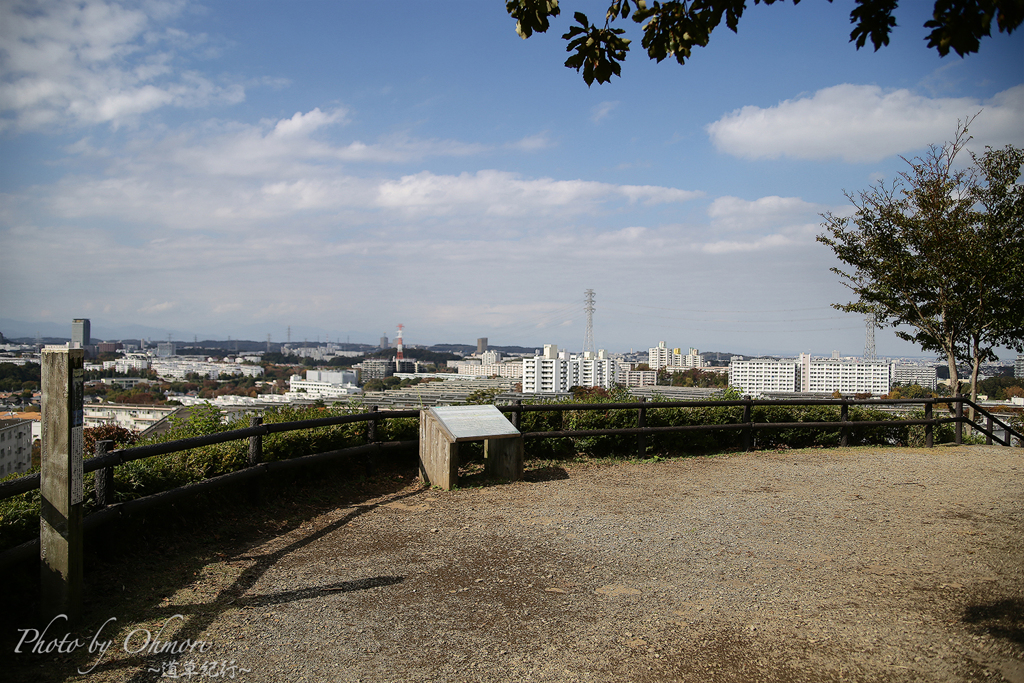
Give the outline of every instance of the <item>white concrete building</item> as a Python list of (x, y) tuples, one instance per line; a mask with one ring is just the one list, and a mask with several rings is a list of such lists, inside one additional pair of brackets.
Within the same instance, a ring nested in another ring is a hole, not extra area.
[(289, 381), (289, 391), (284, 395), (288, 400), (301, 399), (336, 399), (361, 394), (362, 390), (356, 385), (356, 377), (354, 372), (337, 372), (313, 370), (307, 370), (305, 380), (299, 375), (292, 375)]
[(652, 370), (650, 371), (624, 370), (620, 368), (617, 373), (617, 383), (629, 387), (657, 386), (657, 372)]
[[(150, 368), (150, 358), (144, 354), (129, 353), (115, 361), (113, 366), (116, 372), (123, 373), (129, 373)], [(106, 369), (106, 363), (104, 365)]]
[(578, 386), (583, 387), (601, 387), (609, 390), (615, 385), (617, 374), (617, 363), (609, 357), (606, 351), (602, 349), (596, 353), (588, 351), (580, 355), (574, 355), (568, 360), (566, 379), (568, 387)]
[(519, 362), (516, 363), (474, 364), (463, 364), (458, 366), (458, 375), (463, 375), (479, 377), (492, 377), (492, 376), (513, 378), (517, 379), (523, 377), (523, 364)]
[(139, 432), (143, 431), (176, 410), (178, 406), (161, 406), (114, 404), (85, 404), (84, 409), (84, 427), (95, 427), (112, 424)]
[(568, 391), (569, 387), (578, 386), (590, 387), (597, 386), (609, 389), (616, 383), (617, 365), (604, 349), (595, 353), (589, 352), (579, 355), (570, 355), (566, 352), (559, 353), (557, 345), (549, 344), (544, 346), (543, 355), (522, 359), (522, 393), (554, 393)]
[(31, 468), (33, 420), (16, 419), (6, 420), (0, 420), (0, 477), (5, 477), (11, 474), (20, 474)]
[(566, 376), (566, 360), (559, 357), (557, 344), (546, 344), (542, 354), (531, 358), (523, 358), (523, 368), (522, 389), (523, 393), (554, 393), (567, 391)]
[(657, 347), (650, 348), (648, 354), (648, 364), (651, 369), (656, 371), (671, 364), (671, 360), (672, 350), (667, 347), (665, 341), (659, 341)]
[(894, 363), (892, 367), (892, 384), (897, 384), (906, 385), (917, 384), (927, 389), (934, 391), (937, 389), (937, 374), (935, 366), (913, 365), (909, 365)]
[(800, 391), (832, 393), (838, 391), (843, 394), (869, 393), (877, 397), (890, 392), (892, 365), (886, 361), (857, 361), (834, 358), (821, 358), (815, 359), (809, 354), (800, 354), (799, 360), (800, 370)]
[(736, 388), (745, 393), (754, 394), (769, 392), (795, 392), (800, 385), (799, 367), (797, 361), (791, 359), (779, 360), (768, 358), (758, 358), (750, 360), (742, 360), (734, 357), (729, 367), (729, 386)]
[(226, 376), (238, 376), (259, 377), (264, 374), (263, 366), (255, 365), (202, 361), (180, 356), (176, 357), (158, 360), (153, 360), (150, 366), (161, 378), (183, 380), (190, 374), (196, 374), (204, 378), (215, 379)]
[(650, 348), (648, 354), (648, 364), (652, 370), (656, 371), (665, 368), (671, 372), (678, 372), (693, 368), (700, 368), (706, 366), (706, 361), (696, 348), (689, 348), (687, 353), (683, 353), (681, 348), (669, 349), (664, 341), (660, 341), (657, 347)]

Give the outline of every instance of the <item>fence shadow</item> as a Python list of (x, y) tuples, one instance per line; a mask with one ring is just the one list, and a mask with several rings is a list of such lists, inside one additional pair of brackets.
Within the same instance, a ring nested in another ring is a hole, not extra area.
[[(113, 615), (119, 627), (145, 622), (164, 622), (178, 613), (184, 618), (173, 634), (174, 640), (196, 639), (226, 610), (240, 606), (287, 603), (337, 592), (348, 592), (400, 584), (406, 577), (382, 575), (256, 596), (247, 593), (276, 562), (342, 527), (379, 505), (416, 496), (430, 489), (415, 483), (416, 468), (404, 464), (379, 469), (376, 477), (347, 481), (341, 465), (317, 467), (318, 472), (300, 475), (296, 481), (284, 482), (256, 506), (248, 503), (243, 489), (221, 502), (204, 505), (194, 511), (175, 503), (174, 509), (149, 512), (117, 526), (133, 540), (119, 543), (108, 558), (88, 558), (83, 619), (73, 631), (79, 638), (90, 637)], [(6, 680), (61, 681), (76, 677), (78, 667), (92, 664), (81, 657), (59, 658), (52, 655), (12, 654), (21, 629), (45, 627), (38, 618), (38, 599), (21, 602), (16, 613), (6, 610), (0, 621), (4, 631), (1, 644), (9, 663), (3, 665)], [(229, 585), (193, 605), (167, 604), (165, 598), (195, 583), (206, 566), (226, 560), (250, 563)], [(92, 672), (138, 669), (130, 681), (152, 680), (154, 673), (147, 671), (151, 658), (138, 656), (102, 663)], [(303, 524), (325, 513), (340, 508), (351, 508), (343, 517), (303, 534)], [(256, 550), (274, 537), (301, 534), (288, 544), (267, 552)], [(115, 627), (107, 626), (104, 638), (115, 638)]]

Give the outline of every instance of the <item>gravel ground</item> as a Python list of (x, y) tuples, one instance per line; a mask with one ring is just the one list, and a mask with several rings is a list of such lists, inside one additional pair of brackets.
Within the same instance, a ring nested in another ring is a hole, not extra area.
[[(333, 510), (282, 536), (268, 539), (206, 568), (157, 607), (168, 626), (163, 639), (199, 639), (212, 643), (206, 654), (179, 656), (179, 678), (186, 660), (228, 662), (222, 676), (256, 682), (303, 681), (1005, 681), (1024, 683), (1024, 450), (990, 446), (919, 449), (859, 448), (760, 453), (612, 465), (572, 465), (552, 471), (550, 480), (443, 492), (414, 486), (355, 507)], [(173, 656), (127, 657), (117, 642), (101, 667), (75, 680), (156, 681)]]

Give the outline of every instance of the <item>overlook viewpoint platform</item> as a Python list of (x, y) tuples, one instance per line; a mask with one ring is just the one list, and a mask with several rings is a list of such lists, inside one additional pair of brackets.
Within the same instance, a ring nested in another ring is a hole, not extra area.
[[(91, 601), (81, 633), (88, 636), (120, 607), (122, 590), (144, 611), (145, 619), (108, 626), (115, 645), (94, 672), (78, 677), (72, 669), (91, 664), (91, 656), (18, 655), (4, 667), (16, 680), (155, 681), (167, 656), (128, 656), (119, 645), (133, 628), (154, 629), (180, 613), (163, 638), (210, 641), (210, 656), (249, 670), (236, 676), (243, 681), (905, 681), (1024, 681), (1024, 464), (1021, 450), (994, 446), (941, 446), (931, 449), (869, 447), (756, 452), (665, 461), (551, 465), (514, 484), (436, 491), (411, 482), (411, 473), (383, 494), (353, 503), (324, 505), (320, 513), (280, 535), (244, 538), (160, 588), (119, 575), (109, 597)], [(89, 578), (95, 587), (114, 578), (105, 574)]]

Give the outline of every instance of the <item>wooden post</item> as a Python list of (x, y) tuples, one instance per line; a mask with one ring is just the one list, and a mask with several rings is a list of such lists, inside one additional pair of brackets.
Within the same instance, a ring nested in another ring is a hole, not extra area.
[[(841, 428), (841, 440), (840, 447), (847, 447), (848, 445), (849, 428), (844, 424)], [(844, 397), (841, 406), (841, 422), (845, 423), (848, 421), (849, 413), (849, 407)]]
[(749, 451), (752, 449), (753, 435), (753, 430), (751, 426), (752, 422), (752, 400), (748, 398), (745, 401), (742, 420), (747, 427), (744, 431), (744, 447), (745, 451)]
[(987, 418), (986, 425), (988, 432), (986, 436), (986, 445), (992, 445), (993, 441), (992, 437), (993, 425), (993, 420), (991, 415), (988, 415)]
[(378, 412), (378, 405), (372, 405), (369, 409), (371, 415), (367, 425), (367, 443), (376, 443), (378, 439), (377, 436), (377, 420), (374, 414)]
[(84, 349), (44, 349), (42, 356), (42, 415), (40, 555), (41, 559), (41, 609), (43, 618), (48, 620), (60, 614), (66, 614), (70, 623), (81, 616), (83, 574), (82, 514), (84, 497), (83, 476), (83, 441)]
[[(638, 418), (637, 427), (642, 428), (646, 427), (646, 397), (641, 396), (639, 399), (640, 407), (638, 413)], [(644, 458), (646, 454), (646, 435), (643, 433), (639, 433), (637, 440), (639, 457)]]
[[(101, 508), (111, 504), (114, 496), (114, 467), (104, 467), (97, 471), (95, 475), (94, 483), (97, 505)], [(95, 443), (95, 456), (100, 457), (109, 452), (114, 444), (113, 440), (102, 440)]]
[(521, 418), (522, 410), (522, 400), (516, 399), (513, 403), (516, 409), (511, 414), (511, 422), (516, 429), (520, 431)]
[[(934, 431), (933, 426), (930, 422), (925, 425), (925, 446), (929, 448), (933, 447)], [(925, 419), (930, 421), (933, 417), (933, 403), (925, 403)]]
[[(262, 436), (260, 434), (249, 437), (249, 443), (247, 464), (250, 468), (263, 462)], [(248, 483), (246, 487), (249, 503), (253, 505), (259, 505), (262, 501), (262, 492), (261, 477), (253, 477)], [(262, 416), (250, 416), (250, 427), (257, 427), (263, 424), (263, 420)]]
[[(962, 445), (963, 441), (963, 404), (962, 400), (957, 400), (956, 403), (955, 415), (957, 420), (955, 424), (955, 443), (958, 445)], [(959, 393), (956, 393), (955, 398), (960, 399), (961, 397)]]
[[(263, 459), (262, 444), (262, 435), (249, 436), (248, 466), (256, 465), (261, 463)], [(263, 424), (262, 416), (250, 416), (250, 427), (257, 427)]]

